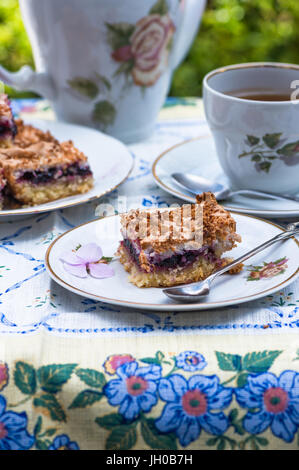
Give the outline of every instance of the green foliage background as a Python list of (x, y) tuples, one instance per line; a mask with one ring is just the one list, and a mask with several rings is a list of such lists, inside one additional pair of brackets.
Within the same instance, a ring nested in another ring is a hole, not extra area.
[[(299, 0), (208, 0), (208, 4), (204, 15), (199, 33), (185, 61), (175, 73), (170, 94), (176, 96), (196, 96), (201, 95), (201, 84), (203, 76), (211, 70), (222, 65), (250, 61), (274, 61), (299, 63)], [(0, 0), (0, 63), (9, 69), (14, 71), (24, 64), (33, 64), (31, 49), (21, 18), (17, 0)]]

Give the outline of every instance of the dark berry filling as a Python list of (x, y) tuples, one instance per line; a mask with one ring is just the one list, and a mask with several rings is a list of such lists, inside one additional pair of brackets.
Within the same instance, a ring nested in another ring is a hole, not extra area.
[(135, 263), (139, 265), (139, 254), (136, 250), (132, 243), (127, 239), (126, 239), (120, 244), (124, 245), (131, 258), (133, 259)]
[(57, 166), (49, 168), (45, 170), (26, 171), (18, 177), (17, 182), (29, 182), (35, 185), (48, 183), (66, 177), (71, 180), (74, 177), (82, 177), (82, 178), (91, 176), (92, 174), (89, 166), (81, 166), (77, 162), (65, 168)]
[[(201, 257), (205, 259), (210, 262), (216, 262), (219, 260), (215, 255), (214, 250), (210, 247), (203, 247), (199, 250), (186, 250), (181, 253), (176, 253), (172, 256), (165, 258), (161, 257), (161, 255), (157, 253), (150, 257), (150, 266), (152, 271), (163, 270), (170, 270), (178, 267), (185, 268), (191, 265)], [(140, 267), (139, 254), (136, 250), (132, 243), (126, 238), (122, 243), (126, 249), (130, 256), (133, 261)]]
[(0, 137), (7, 137), (8, 135), (12, 136), (13, 139), (17, 133), (17, 127), (14, 121), (12, 120), (7, 120), (9, 119), (0, 121)]

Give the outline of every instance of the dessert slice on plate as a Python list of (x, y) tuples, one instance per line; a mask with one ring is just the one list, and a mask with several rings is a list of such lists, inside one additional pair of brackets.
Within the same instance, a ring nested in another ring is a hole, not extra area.
[(12, 112), (8, 98), (6, 94), (0, 94), (0, 147), (8, 147), (12, 145), (15, 136), (17, 132), (17, 128)]
[(22, 119), (17, 119), (15, 120), (17, 128), (17, 134), (15, 138), (14, 143), (17, 147), (26, 148), (31, 145), (41, 142), (50, 142), (54, 143), (59, 144), (59, 143), (49, 131), (45, 132), (29, 124), (25, 124)]
[(3, 209), (6, 197), (6, 180), (4, 177), (4, 173), (2, 168), (0, 168), (0, 210), (2, 210)]
[(77, 194), (89, 191), (93, 185), (93, 176), (86, 157), (82, 152), (75, 148), (71, 141), (64, 142), (60, 144), (56, 141), (40, 141), (25, 148), (15, 146), (7, 149), (0, 149), (0, 166), (7, 181), (11, 196), (23, 204), (36, 205)]
[(242, 239), (236, 232), (236, 223), (230, 214), (218, 204), (212, 193), (205, 193), (197, 198), (196, 204), (185, 205), (181, 207), (162, 210), (133, 210), (121, 216), (122, 232), (123, 239), (117, 252), (124, 267), (130, 274), (129, 281), (139, 287), (159, 287), (172, 286), (202, 280), (218, 269), (228, 263), (232, 259), (221, 258), (223, 253), (231, 250)]

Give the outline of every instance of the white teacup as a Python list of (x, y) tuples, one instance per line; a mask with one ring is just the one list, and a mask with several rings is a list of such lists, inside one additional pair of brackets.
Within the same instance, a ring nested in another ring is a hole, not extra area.
[(19, 0), (24, 22), (32, 45), (37, 73), (33, 72), (27, 65), (14, 75), (0, 67), (0, 80), (18, 89), (26, 89), (35, 91), (50, 100), (58, 119), (98, 128), (127, 142), (143, 139), (153, 131), (157, 116), (168, 92), (173, 71), (185, 56), (196, 34), (205, 5), (205, 0)]
[[(211, 72), (204, 79), (204, 102), (206, 117), (213, 135), (220, 164), (235, 188), (259, 190), (281, 194), (293, 194), (299, 192), (299, 104), (297, 87), (299, 86), (299, 66), (290, 64), (272, 63), (249, 63), (224, 67)], [(283, 101), (258, 101), (236, 97), (239, 90), (283, 90), (297, 100)]]

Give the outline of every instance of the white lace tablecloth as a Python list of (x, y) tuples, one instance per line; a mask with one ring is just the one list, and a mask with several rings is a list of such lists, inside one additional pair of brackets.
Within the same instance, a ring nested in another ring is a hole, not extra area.
[[(299, 281), (294, 283), (282, 291), (254, 302), (210, 311), (186, 313), (173, 312), (165, 313), (126, 309), (83, 298), (68, 292), (51, 280), (45, 269), (44, 260), (46, 249), (56, 236), (82, 223), (94, 219), (98, 200), (77, 207), (39, 215), (19, 221), (0, 224), (0, 333), (8, 335), (30, 335), (42, 330), (51, 335), (67, 336), (78, 335), (84, 336), (133, 335), (164, 335), (169, 332), (200, 333), (232, 333), (265, 331), (265, 324), (269, 333), (284, 330), (293, 331), (299, 328)], [(135, 160), (134, 170), (127, 181), (111, 194), (101, 201), (116, 204), (117, 197), (125, 195), (132, 207), (157, 207), (176, 201), (157, 186), (151, 173), (152, 164), (158, 155), (168, 148), (179, 142), (201, 135), (207, 134), (208, 129), (203, 116), (201, 102), (193, 100), (180, 102), (169, 101), (163, 110), (154, 134), (151, 138), (140, 143), (128, 146)], [(42, 101), (43, 105), (33, 102), (14, 102), (15, 112), (22, 111), (22, 116), (52, 118), (51, 113)]]
[[(299, 449), (299, 353), (297, 337), (299, 322), (299, 281), (294, 283), (282, 291), (254, 302), (221, 309), (188, 313), (133, 310), (110, 305), (80, 297), (64, 289), (51, 280), (45, 269), (44, 258), (49, 244), (60, 234), (82, 223), (94, 219), (98, 200), (74, 208), (41, 214), (18, 221), (0, 222), (0, 449), (124, 450), (239, 449)], [(208, 132), (200, 101), (191, 99), (180, 100), (170, 99), (162, 111), (154, 135), (148, 140), (129, 147), (134, 156), (135, 167), (127, 181), (101, 202), (117, 204), (118, 196), (126, 196), (131, 207), (158, 207), (176, 201), (156, 185), (151, 173), (152, 163), (160, 153), (177, 143)], [(45, 101), (30, 101), (14, 102), (15, 111), (24, 117), (53, 118), (51, 110)]]

